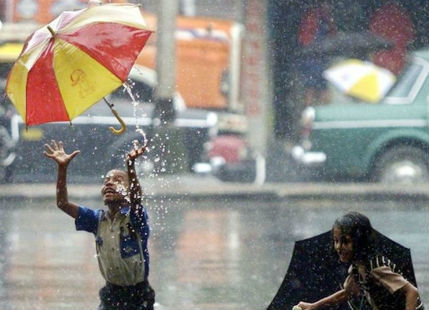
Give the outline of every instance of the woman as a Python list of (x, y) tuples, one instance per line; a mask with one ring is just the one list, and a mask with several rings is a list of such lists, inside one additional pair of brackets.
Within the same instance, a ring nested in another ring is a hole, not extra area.
[(395, 264), (386, 257), (375, 251), (372, 242), (373, 229), (369, 220), (366, 216), (357, 212), (350, 212), (339, 218), (335, 222), (332, 229), (333, 242), (334, 248), (339, 256), (340, 261), (350, 263), (349, 273), (344, 284), (344, 288), (329, 296), (312, 303), (305, 302), (301, 301), (297, 306), (303, 310), (310, 310), (317, 309), (322, 306), (333, 305), (346, 301), (354, 295), (364, 295), (372, 309), (377, 310), (423, 310), (424, 308), (419, 296), (417, 288), (406, 279), (403, 276)]

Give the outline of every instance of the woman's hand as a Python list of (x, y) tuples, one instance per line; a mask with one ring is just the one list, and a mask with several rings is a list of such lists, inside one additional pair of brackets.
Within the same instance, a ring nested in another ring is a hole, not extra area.
[(76, 155), (80, 153), (80, 151), (76, 150), (70, 154), (65, 153), (62, 140), (57, 143), (55, 140), (52, 140), (50, 146), (49, 144), (45, 144), (45, 148), (46, 150), (42, 153), (47, 157), (53, 159), (60, 166), (67, 166)]
[(316, 309), (315, 305), (311, 303), (303, 302), (302, 301), (298, 303), (299, 304), (293, 307), (293, 308), (297, 310), (299, 310), (294, 307), (296, 307), (302, 310), (309, 310)]

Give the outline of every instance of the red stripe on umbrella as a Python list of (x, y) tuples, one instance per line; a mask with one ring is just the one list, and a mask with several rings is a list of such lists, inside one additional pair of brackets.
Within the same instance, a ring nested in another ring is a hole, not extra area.
[[(143, 32), (139, 29), (125, 25), (119, 25), (116, 23), (98, 23), (96, 24), (89, 24), (70, 34), (58, 34), (57, 37), (76, 46), (82, 50), (107, 68), (123, 81), (127, 79), (130, 70), (141, 50), (152, 33), (149, 31)], [(126, 45), (126, 49), (122, 48)]]
[[(43, 104), (27, 104), (26, 125), (35, 125), (40, 124), (54, 120), (63, 121), (68, 121), (69, 119), (65, 108), (63, 104), (57, 104), (63, 101), (57, 84), (53, 68), (53, 50), (51, 47), (55, 42), (51, 41), (48, 47), (31, 69), (28, 75), (27, 86), (27, 103), (30, 97), (32, 102), (43, 102)], [(38, 85), (38, 87), (34, 87), (34, 85)]]

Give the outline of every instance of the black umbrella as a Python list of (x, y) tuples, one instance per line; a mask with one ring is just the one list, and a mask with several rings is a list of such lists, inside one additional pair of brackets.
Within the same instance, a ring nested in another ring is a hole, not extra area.
[(319, 41), (316, 41), (312, 44), (304, 48), (300, 51), (297, 52), (303, 57), (312, 57), (335, 56), (365, 58), (370, 53), (377, 51), (390, 49), (394, 47), (393, 42), (380, 36), (374, 34), (368, 31), (361, 32), (340, 32), (335, 35), (331, 36)]
[[(349, 264), (339, 262), (338, 255), (333, 251), (331, 230), (317, 236), (299, 241), (295, 243), (293, 254), (285, 277), (278, 291), (267, 310), (292, 310), (292, 307), (302, 301), (314, 302), (335, 292), (342, 288), (342, 285), (347, 275)], [(384, 255), (397, 264), (403, 272), (403, 276), (409, 281), (416, 286), (416, 282), (411, 257), (410, 249), (406, 248), (376, 231), (375, 230), (374, 235), (375, 247), (379, 253)], [(368, 305), (362, 300), (352, 300), (351, 303), (354, 309), (370, 309)], [(350, 309), (349, 305), (345, 303), (328, 309)]]

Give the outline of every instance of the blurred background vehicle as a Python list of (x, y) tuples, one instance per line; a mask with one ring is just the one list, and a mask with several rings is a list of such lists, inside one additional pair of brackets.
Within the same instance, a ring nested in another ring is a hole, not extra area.
[(301, 121), (301, 143), (292, 149), (292, 156), (304, 167), (310, 167), (314, 175), (326, 180), (350, 179), (359, 180), (368, 180), (387, 183), (416, 183), (429, 181), (429, 76), (429, 49), (425, 48), (410, 54), (408, 58), (408, 64), (398, 77), (396, 83), (385, 96), (379, 102), (373, 103), (347, 95), (330, 85), (330, 102), (324, 105), (308, 107), (303, 111)]
[[(107, 97), (127, 124), (129, 129), (124, 135), (117, 137), (107, 129), (111, 126), (118, 127), (118, 123), (105, 104), (100, 102), (74, 120), (72, 124), (62, 123), (51, 123), (27, 128), (4, 93), (2, 95), (0, 124), (1, 144), (0, 181), (26, 181), (30, 178), (35, 177), (42, 181), (52, 180), (51, 167), (42, 156), (43, 145), (52, 139), (61, 140), (71, 149), (80, 149), (83, 155), (76, 160), (76, 167), (71, 174), (71, 180), (83, 181), (92, 181), (102, 171), (123, 165), (123, 155), (130, 146), (133, 139), (143, 140), (142, 131), (152, 140), (151, 147), (160, 142), (153, 136), (153, 125), (152, 112), (154, 108), (154, 92), (157, 82), (156, 71), (136, 64), (130, 73), (127, 87), (121, 87)], [(188, 109), (181, 94), (176, 93), (173, 102), (177, 115), (174, 125), (178, 128), (177, 137), (170, 137), (177, 140), (177, 148), (173, 151), (177, 156), (172, 164), (174, 172), (189, 171), (194, 162), (198, 161), (202, 153), (204, 143), (209, 139), (209, 135), (216, 132), (216, 115), (210, 111), (199, 109)], [(21, 49), (25, 38), (39, 26), (35, 24), (5, 24), (0, 31), (0, 39), (3, 43), (0, 47), (0, 80), (4, 89), (8, 73)], [(154, 152), (148, 152), (148, 158), (140, 167), (142, 173), (148, 174), (152, 172), (169, 173), (168, 167), (156, 167), (155, 160), (159, 161)]]
[[(171, 139), (177, 140), (177, 158), (173, 160), (181, 163), (172, 165), (183, 167), (178, 170), (190, 172), (196, 162), (201, 162), (204, 150), (203, 145), (212, 138), (226, 132), (240, 137), (235, 127), (240, 126), (245, 122), (242, 105), (238, 98), (241, 44), (243, 32), (243, 26), (237, 22), (205, 17), (182, 17), (177, 18), (176, 42), (177, 46), (177, 90), (174, 100), (176, 115), (174, 126), (180, 129), (178, 133), (172, 133)], [(116, 124), (105, 105), (100, 102), (83, 116), (74, 120), (72, 127), (56, 124), (49, 124), (25, 129), (19, 116), (14, 116), (8, 126), (8, 131), (19, 151), (15, 164), (15, 175), (25, 175), (31, 173), (44, 176), (49, 171), (40, 165), (38, 160), (34, 167), (30, 158), (43, 159), (33, 154), (37, 149), (41, 152), (43, 143), (53, 138), (69, 141), (68, 145), (81, 149), (82, 153), (88, 152), (88, 148), (99, 161), (107, 161), (111, 158), (98, 155), (106, 152), (115, 158), (124, 151), (122, 147), (126, 141), (142, 135), (132, 132), (128, 132), (116, 141), (110, 140), (109, 133), (102, 130)], [(155, 101), (154, 95), (157, 83), (156, 68), (156, 34), (149, 41), (136, 62), (135, 69), (131, 72), (129, 84), (133, 87), (130, 91), (118, 90), (107, 99), (114, 104), (120, 115), (124, 116), (128, 125), (141, 126), (148, 135), (152, 136), (156, 125), (152, 119)], [(0, 31), (0, 42), (9, 43), (13, 42), (18, 48), (2, 65), (2, 80), (5, 80), (13, 62), (19, 53), (25, 38), (40, 25), (35, 23), (17, 22), (19, 23), (6, 23)], [(52, 10), (45, 10), (43, 14), (36, 15), (35, 20), (40, 23), (48, 22), (53, 15)], [(155, 14), (145, 13), (144, 16), (150, 29), (156, 29), (157, 20)], [(87, 166), (79, 164), (79, 174), (90, 175)], [(136, 107), (131, 104), (130, 92), (136, 97), (135, 101), (145, 103)], [(48, 6), (56, 4), (40, 0), (40, 5)], [(5, 97), (5, 104), (14, 114), (14, 110)], [(91, 149), (92, 145), (98, 145), (95, 151)], [(19, 14), (15, 14), (13, 18), (19, 20)], [(152, 145), (158, 142), (152, 138)], [(146, 169), (155, 165), (147, 164)], [(167, 172), (160, 168), (157, 172)], [(8, 172), (8, 181), (12, 174)], [(106, 148), (100, 144), (111, 146)]]
[(0, 43), (0, 86), (2, 94), (0, 97), (0, 181), (10, 181), (13, 174), (13, 163), (15, 162), (17, 155), (16, 150), (16, 146), (18, 139), (16, 135), (13, 135), (12, 128), (12, 120), (16, 113), (14, 109), (8, 100), (4, 92), (7, 75), (14, 61), (21, 50), (23, 44), (12, 41), (4, 41)]
[(195, 172), (203, 174), (208, 173), (214, 175), (219, 179), (226, 182), (254, 182), (256, 175), (256, 163), (254, 155), (251, 150), (245, 139), (237, 135), (231, 134), (222, 134), (224, 135), (215, 136), (205, 144), (204, 162), (196, 163), (193, 168)]

